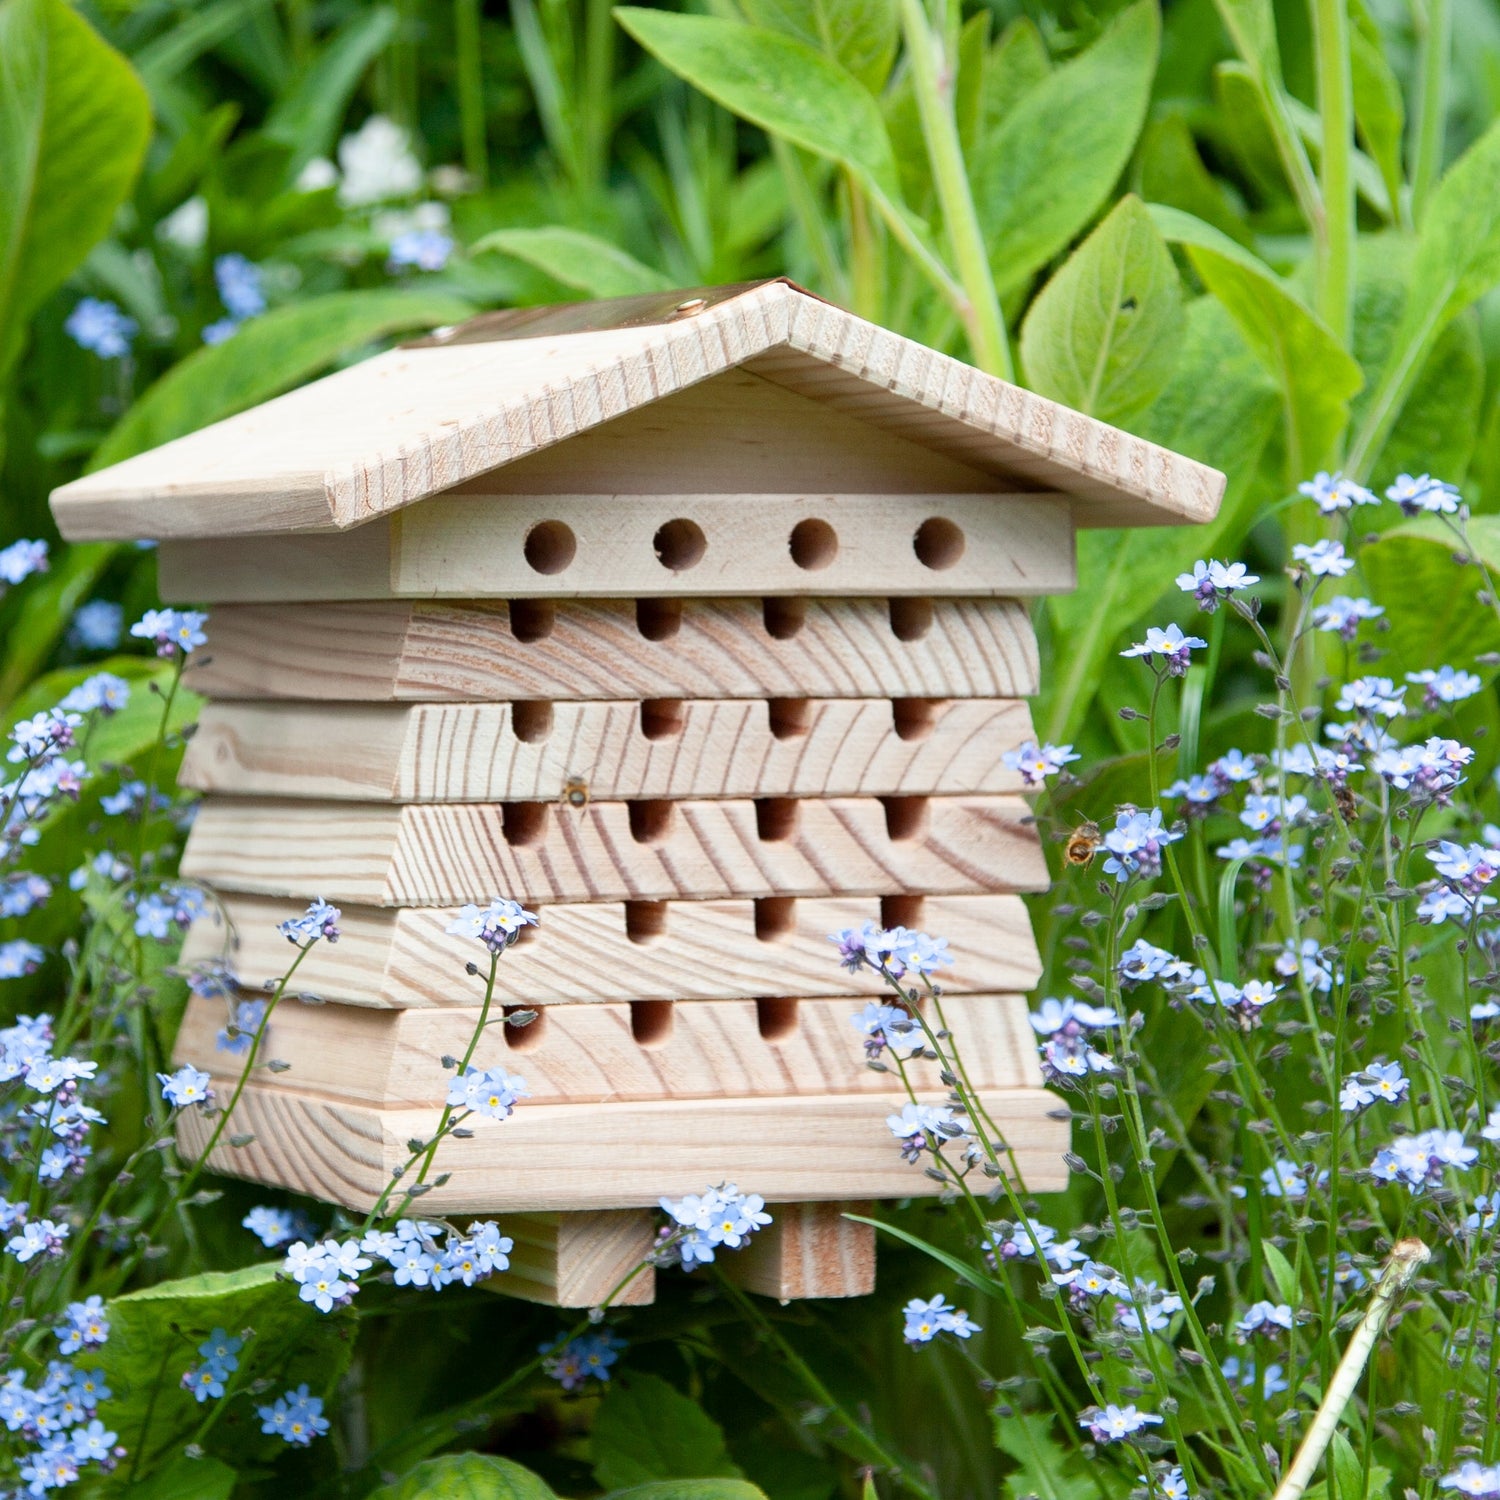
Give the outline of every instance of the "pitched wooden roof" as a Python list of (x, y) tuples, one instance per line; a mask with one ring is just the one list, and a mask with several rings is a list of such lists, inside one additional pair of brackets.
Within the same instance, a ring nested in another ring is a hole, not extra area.
[(996, 378), (834, 307), (785, 279), (684, 293), (491, 314), (383, 354), (61, 488), (51, 498), (58, 527), (69, 540), (205, 537), (344, 530), (422, 500), (734, 367), (747, 367), (764, 378), (997, 477), (997, 488), (1047, 490), (1073, 496), (1075, 519), (1083, 526), (1170, 525), (1213, 517), (1226, 481), (1218, 472)]

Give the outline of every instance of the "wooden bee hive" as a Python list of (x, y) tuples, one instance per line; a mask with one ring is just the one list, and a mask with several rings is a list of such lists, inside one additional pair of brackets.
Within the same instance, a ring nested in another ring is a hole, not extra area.
[[(1043, 855), (1002, 753), (1027, 740), (1039, 666), (1025, 599), (1074, 587), (1073, 527), (1176, 524), (1212, 517), (1223, 477), (873, 326), (780, 281), (657, 298), (495, 314), (388, 353), (56, 492), (54, 514), (70, 539), (158, 538), (163, 597), (210, 606), (210, 643), (188, 681), (210, 701), (183, 765), (182, 783), (206, 794), (182, 868), (222, 892), (247, 987), (283, 971), (291, 954), (274, 926), (318, 894), (344, 908), (342, 941), (313, 949), (296, 982), (330, 1003), (277, 1010), (267, 1051), (291, 1067), (254, 1076), (236, 1119), (253, 1144), (216, 1150), (214, 1168), (366, 1209), (435, 1118), (447, 1078), (438, 1059), (464, 1050), (483, 993), (463, 965), (483, 952), (443, 930), (457, 906), (507, 894), (540, 911), (543, 924), (499, 964), (499, 1002), (540, 1012), (532, 1026), (492, 1028), (475, 1061), (523, 1073), (532, 1092), (512, 1118), (443, 1145), (428, 1211), (502, 1213), (521, 1247), (507, 1289), (571, 1306), (595, 1302), (649, 1246), (654, 1203), (729, 1178), (773, 1204), (777, 1225), (727, 1266), (749, 1287), (782, 1296), (854, 1294), (874, 1284), (871, 1235), (838, 1216), (848, 1202), (935, 1192), (939, 1185), (900, 1159), (883, 1117), (902, 1102), (892, 1075), (867, 1070), (850, 1013), (881, 986), (840, 968), (826, 934), (870, 919), (945, 934), (958, 960), (942, 977), (959, 1050), (1033, 1191), (1062, 1188), (1067, 1130), (1042, 1087), (1023, 999), (1040, 966), (1020, 894), (1046, 886)], [(229, 1084), (236, 1060), (214, 1049), (222, 1008), (194, 999), (176, 1053)], [(187, 963), (222, 952), (226, 931), (204, 921), (188, 936)], [(184, 1115), (184, 1148), (202, 1147), (204, 1125)]]

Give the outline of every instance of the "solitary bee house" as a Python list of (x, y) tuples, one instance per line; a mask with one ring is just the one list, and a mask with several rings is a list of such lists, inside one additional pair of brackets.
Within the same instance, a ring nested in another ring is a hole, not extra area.
[[(749, 1287), (786, 1297), (868, 1291), (874, 1267), (869, 1232), (839, 1216), (848, 1202), (935, 1192), (939, 1185), (900, 1158), (884, 1117), (903, 1102), (895, 1074), (866, 1069), (851, 1011), (882, 991), (874, 975), (843, 970), (826, 934), (868, 920), (946, 935), (957, 960), (943, 977), (946, 1016), (968, 1070), (1032, 1190), (1062, 1188), (1068, 1129), (1042, 1085), (1022, 998), (1040, 962), (1019, 893), (1046, 886), (1043, 854), (1001, 753), (1027, 741), (1039, 665), (1025, 599), (1074, 587), (1074, 526), (1180, 525), (1214, 515), (1223, 477), (774, 282), (658, 297), (491, 314), (385, 354), (57, 491), (53, 509), (69, 539), (158, 538), (163, 597), (210, 606), (209, 644), (187, 681), (210, 699), (181, 776), (206, 795), (184, 856), (184, 873), (218, 888), (237, 940), (233, 963), (252, 992), (291, 958), (274, 925), (320, 895), (344, 908), (342, 941), (312, 949), (294, 984), (329, 1003), (277, 1009), (265, 1054), (291, 1066), (254, 1074), (233, 1127), (254, 1141), (215, 1149), (214, 1168), (366, 1209), (433, 1123), (446, 1089), (441, 1057), (463, 1052), (483, 994), (463, 966), (483, 950), (443, 931), (459, 905), (508, 894), (540, 912), (542, 924), (499, 963), (499, 1002), (539, 1019), (488, 1030), (475, 1061), (523, 1073), (532, 1094), (510, 1118), (443, 1145), (428, 1213), (500, 1212), (520, 1247), (504, 1286), (574, 1306), (598, 1300), (651, 1243), (649, 1205), (727, 1179), (765, 1195), (778, 1224), (726, 1267)], [(176, 1057), (213, 1072), (222, 1097), (239, 1064), (214, 1046), (222, 1008), (192, 1000)], [(185, 962), (221, 951), (226, 929), (203, 921), (189, 934)], [(930, 1063), (915, 1073), (935, 1101), (947, 1093)], [(207, 1135), (191, 1113), (181, 1125), (189, 1152)]]

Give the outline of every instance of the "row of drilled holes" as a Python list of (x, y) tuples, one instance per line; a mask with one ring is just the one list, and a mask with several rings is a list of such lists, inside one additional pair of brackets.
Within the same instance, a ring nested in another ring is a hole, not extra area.
[[(520, 599), (508, 601), (509, 625), (514, 638), (521, 643), (533, 643), (550, 637), (556, 625), (556, 601), (549, 599)], [(681, 628), (684, 600), (672, 598), (652, 598), (636, 600), (636, 626), (643, 639), (659, 642), (674, 638)], [(888, 600), (891, 629), (896, 638), (906, 643), (924, 638), (931, 629), (934, 617), (933, 605), (930, 599), (901, 597)], [(762, 614), (765, 631), (774, 639), (785, 640), (795, 637), (805, 625), (809, 603), (808, 598), (775, 596), (762, 600)]]
[[(504, 841), (512, 847), (532, 847), (545, 841), (554, 811), (553, 804), (541, 802), (509, 802), (502, 804), (501, 825)], [(627, 801), (629, 828), (635, 844), (650, 846), (665, 842), (674, 831), (677, 802), (665, 799), (633, 799)], [(917, 795), (880, 797), (884, 809), (887, 834), (892, 842), (912, 841), (924, 835), (928, 825), (929, 797)], [(755, 805), (758, 838), (765, 843), (785, 842), (796, 837), (800, 821), (801, 800), (793, 798), (756, 798)]]
[[(894, 734), (906, 742), (929, 737), (947, 701), (942, 699), (907, 698), (890, 700)], [(684, 699), (650, 699), (638, 704), (639, 731), (646, 740), (659, 741), (678, 737), (685, 726)], [(766, 699), (770, 735), (779, 740), (798, 739), (811, 729), (813, 700), (802, 698)], [(516, 739), (526, 743), (542, 743), (550, 737), (554, 724), (554, 707), (550, 701), (519, 701), (511, 705), (511, 727)]]
[[(535, 573), (550, 577), (566, 571), (577, 557), (577, 538), (572, 528), (560, 520), (548, 519), (532, 525), (523, 541), (523, 556)], [(709, 542), (702, 528), (692, 519), (681, 517), (665, 522), (653, 535), (652, 548), (662, 567), (676, 574), (690, 571), (705, 557)], [(961, 527), (945, 517), (929, 517), (914, 530), (911, 543), (915, 559), (929, 570), (943, 571), (957, 564), (963, 556), (967, 540)], [(824, 570), (836, 560), (840, 545), (836, 529), (824, 519), (807, 518), (794, 525), (788, 537), (788, 552), (796, 567), (813, 572)]]
[[(676, 1002), (669, 1000), (640, 1000), (629, 1002), (632, 1038), (644, 1049), (659, 1048), (668, 1042), (673, 1032)], [(756, 1000), (758, 1029), (763, 1041), (781, 1044), (795, 1036), (798, 1029), (798, 1000), (794, 998), (769, 997)], [(534, 1018), (523, 1025), (506, 1025), (504, 1030), (506, 1041), (511, 1050), (525, 1052), (540, 1046), (546, 1034), (547, 1007), (539, 1007), (532, 1012)], [(510, 1015), (530, 1008), (518, 1005), (506, 1007), (506, 1014)]]

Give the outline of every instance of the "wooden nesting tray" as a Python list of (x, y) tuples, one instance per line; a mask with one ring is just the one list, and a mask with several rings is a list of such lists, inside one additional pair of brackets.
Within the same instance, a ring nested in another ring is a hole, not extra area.
[(449, 906), (497, 889), (528, 905), (600, 901), (873, 895), (914, 890), (933, 895), (1042, 890), (1049, 879), (1028, 805), (1016, 797), (901, 797), (692, 801), (592, 802), (580, 809), (553, 803), (409, 806), (209, 797), (195, 818), (182, 863), (183, 874), (222, 889), (290, 897), (313, 891), (334, 902), (387, 906)]
[[(497, 1023), (487, 1029), (474, 1059), (479, 1067), (500, 1065), (524, 1078), (531, 1093), (521, 1110), (557, 1103), (598, 1101), (612, 1109), (620, 1101), (888, 1094), (900, 1081), (865, 1065), (864, 1038), (851, 1021), (863, 1002), (845, 998), (611, 1002), (541, 1007), (525, 1028)], [(287, 1071), (256, 1076), (266, 1091), (292, 1090), (360, 1104), (430, 1109), (434, 1121), (442, 1108), (447, 1073), (439, 1059), (463, 1055), (480, 1017), (478, 1007), (392, 1011), (340, 1005), (308, 1006), (289, 999), (277, 1006), (260, 1057), (288, 1064)], [(1035, 1040), (1021, 996), (950, 994), (942, 1000), (941, 1013), (974, 1088), (1041, 1087)], [(189, 1003), (176, 1044), (175, 1060), (214, 1073), (231, 1074), (236, 1060), (215, 1045), (228, 1014), (224, 1003), (195, 997)], [(907, 1064), (915, 1084), (940, 1088), (936, 1063), (918, 1059)], [(937, 1011), (927, 1003), (928, 1022), (937, 1027)]]
[(1017, 698), (1038, 691), (1038, 650), (1025, 605), (1013, 600), (939, 599), (522, 600), (467, 604), (400, 601), (286, 605), (232, 605), (214, 610), (208, 624), (209, 643), (188, 673), (189, 686), (211, 698), (310, 699), (319, 701), (416, 702), (547, 700), (841, 698)]
[(642, 597), (792, 594), (1014, 597), (1071, 591), (1076, 581), (1071, 513), (1066, 498), (1032, 495), (770, 494), (721, 495), (473, 494), (440, 497), (341, 534), (242, 538), (229, 550), (218, 539), (163, 542), (160, 555), (160, 591), (168, 600), (238, 603), (404, 598)]
[(229, 702), (207, 704), (182, 762), (180, 784), (201, 791), (247, 795), (419, 803), (556, 801), (575, 777), (599, 800), (711, 797), (827, 797), (917, 795), (953, 791), (987, 794), (1020, 791), (1020, 776), (1002, 766), (1001, 754), (1034, 736), (1024, 701), (971, 699), (713, 701), (679, 699), (638, 702), (394, 705)]
[[(936, 1195), (945, 1188), (900, 1157), (884, 1117), (906, 1101), (896, 1087), (886, 1094), (754, 1098), (529, 1105), (502, 1122), (475, 1119), (473, 1138), (445, 1141), (437, 1152), (433, 1175), (449, 1178), (421, 1199), (424, 1213), (497, 1213), (635, 1208), (728, 1179), (761, 1193), (768, 1202)], [(408, 1142), (429, 1136), (435, 1123), (432, 1108), (368, 1107), (256, 1080), (247, 1085), (235, 1114), (236, 1131), (253, 1137), (239, 1149), (221, 1139), (208, 1162), (215, 1171), (289, 1188), (365, 1213), (411, 1154)], [(1058, 1100), (1040, 1087), (979, 1091), (986, 1113), (999, 1122), (1028, 1191), (1060, 1191), (1067, 1186), (1068, 1121), (1056, 1119)], [(213, 1122), (193, 1110), (180, 1116), (179, 1141), (188, 1156), (201, 1153)], [(217, 1090), (233, 1087), (234, 1075), (227, 1070), (214, 1079)], [(945, 1090), (918, 1097), (935, 1104), (946, 1102)]]
[[(1016, 895), (791, 899), (603, 903), (549, 906), (541, 911), (541, 925), (501, 957), (496, 989), (503, 1002), (528, 1005), (638, 1000), (737, 999), (748, 996), (879, 995), (888, 992), (876, 975), (843, 970), (827, 934), (868, 921), (921, 928), (948, 937), (957, 962), (940, 976), (945, 989), (958, 993), (1016, 993), (1028, 991), (1040, 975), (1040, 962), (1024, 904)], [(482, 999), (482, 981), (465, 973), (465, 964), (488, 960), (475, 939), (444, 934), (453, 909), (345, 906), (338, 944), (318, 943), (298, 968), (293, 987), (328, 1001), (383, 1007), (470, 1006)], [(302, 911), (302, 903), (228, 892), (222, 902), (239, 940), (231, 956), (238, 974), (250, 989), (285, 971), (294, 954), (275, 924)], [(230, 934), (212, 919), (203, 917), (190, 928), (180, 962), (186, 967), (223, 956)]]

